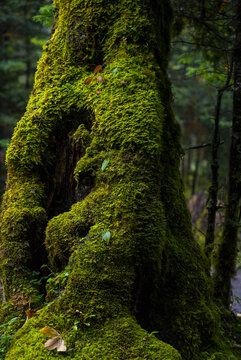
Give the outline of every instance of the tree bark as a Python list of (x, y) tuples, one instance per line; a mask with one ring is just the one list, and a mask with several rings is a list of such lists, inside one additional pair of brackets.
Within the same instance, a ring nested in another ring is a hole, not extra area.
[[(179, 171), (179, 163), (182, 152), (179, 142), (179, 127), (174, 121), (170, 105), (171, 94), (169, 81), (166, 74), (169, 46), (171, 11), (168, 1), (119, 0), (113, 5), (112, 1), (55, 0), (56, 16), (54, 34), (47, 44), (37, 69), (35, 85), (24, 116), (16, 128), (8, 153), (8, 185), (2, 206), (1, 243), (1, 274), (6, 299), (10, 301), (18, 292), (33, 303), (39, 296), (31, 281), (33, 270), (39, 269), (48, 256), (50, 268), (59, 275), (47, 286), (47, 298), (52, 301), (48, 306), (43, 306), (38, 317), (31, 319), (19, 330), (5, 359), (50, 359), (59, 357), (44, 347), (44, 338), (38, 329), (48, 325), (63, 333), (77, 324), (78, 329), (67, 332), (66, 339), (68, 349), (66, 356), (70, 359), (126, 359), (145, 358), (180, 360), (180, 354), (163, 340), (180, 350), (184, 359), (198, 359), (201, 346), (206, 345), (218, 334), (219, 321), (211, 298), (210, 285), (201, 253), (192, 236), (190, 218), (185, 202)], [(65, 288), (60, 291), (53, 286), (64, 276), (68, 278)], [(78, 183), (78, 191), (74, 190), (74, 181)], [(158, 331), (157, 337), (147, 332)], [(44, 232), (46, 249), (43, 248)], [(103, 62), (105, 71), (100, 72)]]

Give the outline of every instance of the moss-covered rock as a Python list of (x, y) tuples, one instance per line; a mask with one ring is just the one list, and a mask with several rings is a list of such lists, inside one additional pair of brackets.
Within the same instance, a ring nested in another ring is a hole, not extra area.
[[(168, 1), (119, 0), (114, 2), (103, 0), (54, 0), (56, 18), (53, 36), (46, 45), (36, 73), (35, 84), (24, 116), (17, 126), (7, 155), (8, 171), (8, 186), (2, 205), (1, 246), (1, 272), (7, 299), (18, 290), (27, 292), (30, 299), (34, 296), (34, 286), (29, 291), (29, 280), (32, 270), (46, 261), (46, 254), (42, 246), (44, 239), (51, 269), (55, 272), (61, 271), (68, 265), (68, 279), (65, 289), (54, 297), (55, 291), (49, 284), (47, 296), (54, 301), (43, 308), (38, 317), (31, 319), (17, 333), (6, 359), (44, 359), (61, 358), (62, 354), (44, 349), (44, 340), (39, 330), (47, 324), (63, 334), (77, 322), (79, 330), (67, 332), (66, 339), (68, 350), (65, 356), (70, 359), (151, 359), (174, 360), (180, 359), (178, 352), (161, 340), (166, 341), (181, 351), (184, 359), (197, 359), (200, 347), (215, 340), (219, 326), (219, 319), (212, 304), (209, 280), (199, 248), (192, 236), (189, 216), (185, 202), (178, 167), (182, 151), (179, 144), (179, 129), (173, 118), (170, 106), (170, 86), (166, 73), (171, 15)], [(78, 184), (78, 191), (74, 190), (74, 184)], [(157, 339), (153, 334), (157, 330)]]

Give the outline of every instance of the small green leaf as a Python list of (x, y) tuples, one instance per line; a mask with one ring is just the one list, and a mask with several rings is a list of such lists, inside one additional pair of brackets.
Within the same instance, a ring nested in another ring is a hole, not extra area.
[(74, 323), (73, 330), (76, 331), (78, 330), (78, 327), (79, 321), (75, 321)]
[(108, 231), (107, 231), (102, 234), (102, 238), (107, 244), (108, 246), (111, 237), (111, 233)]
[(101, 169), (103, 172), (107, 166), (109, 162), (109, 159), (105, 159), (102, 164)]
[(118, 68), (115, 68), (113, 71), (113, 77), (116, 75)]
[(17, 319), (17, 317), (12, 318), (11, 320), (9, 320), (7, 324), (10, 325), (16, 321)]

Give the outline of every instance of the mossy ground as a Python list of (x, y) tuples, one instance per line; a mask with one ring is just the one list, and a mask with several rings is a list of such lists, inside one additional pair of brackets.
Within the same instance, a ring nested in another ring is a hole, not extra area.
[[(63, 358), (62, 354), (46, 350), (40, 328), (48, 325), (63, 333), (78, 322), (78, 331), (69, 332), (66, 338), (68, 349), (65, 357), (73, 359), (151, 359), (174, 360), (180, 359), (178, 352), (161, 340), (168, 342), (181, 351), (184, 359), (199, 359), (200, 346), (209, 344), (218, 338), (220, 321), (211, 297), (210, 282), (200, 250), (192, 236), (189, 216), (185, 203), (178, 167), (182, 151), (179, 144), (179, 129), (173, 118), (170, 106), (170, 86), (166, 73), (171, 15), (169, 4), (166, 0), (150, 2), (138, 0), (98, 1), (85, 0), (59, 1), (55, 0), (56, 18), (53, 36), (46, 45), (36, 73), (35, 84), (25, 114), (17, 126), (7, 155), (8, 171), (8, 185), (2, 205), (1, 244), (1, 275), (7, 299), (17, 291), (23, 291), (33, 303), (37, 297), (35, 286), (29, 286), (31, 271), (45, 262), (47, 252), (51, 269), (56, 273), (68, 266), (68, 278), (65, 288), (59, 293), (49, 285), (47, 295), (53, 302), (19, 330), (6, 357), (7, 360)], [(80, 198), (68, 211), (61, 211), (53, 217), (52, 205), (57, 203), (56, 191), (63, 188), (63, 174), (61, 146), (63, 138), (73, 152), (78, 150), (80, 159), (76, 163), (73, 170)], [(104, 62), (104, 71), (94, 76), (94, 68)], [(157, 330), (159, 339), (149, 334)], [(85, 81), (91, 76), (93, 80), (87, 85)], [(46, 250), (42, 249), (45, 235)]]
[(51, 359), (59, 359), (63, 357), (69, 359), (157, 359), (168, 360), (170, 359), (177, 360), (181, 359), (180, 354), (170, 346), (157, 339), (153, 334), (149, 334), (138, 325), (134, 319), (129, 316), (119, 316), (103, 323), (101, 327), (89, 329), (86, 325), (83, 330), (72, 330), (63, 337), (68, 348), (64, 355), (53, 351), (49, 351), (43, 346), (46, 341), (46, 337), (39, 332), (40, 326), (46, 326), (46, 323), (56, 325), (56, 320), (58, 323), (58, 332), (66, 328), (66, 322), (64, 318), (55, 317), (48, 313), (42, 317), (42, 321), (33, 319), (31, 323), (25, 325), (17, 334), (14, 345), (7, 355), (5, 359), (12, 359), (29, 360), (34, 357), (36, 360)]

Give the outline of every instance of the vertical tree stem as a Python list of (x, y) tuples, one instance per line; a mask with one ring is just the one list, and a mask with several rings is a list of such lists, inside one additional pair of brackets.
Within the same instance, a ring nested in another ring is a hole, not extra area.
[(216, 268), (215, 281), (215, 293), (218, 298), (220, 298), (225, 306), (229, 308), (231, 289), (230, 280), (234, 273), (235, 269), (235, 264), (237, 249), (237, 238), (241, 192), (241, 105), (240, 107), (241, 101), (241, 5), (240, 1), (237, 1), (236, 6), (236, 36), (233, 54), (234, 64), (234, 80), (233, 103), (233, 111), (232, 128), (230, 154), (229, 165), (229, 174), (228, 199), (225, 216), (224, 228), (223, 232), (222, 241), (219, 248)]
[(218, 171), (219, 167), (218, 160), (218, 151), (220, 143), (220, 135), (219, 128), (220, 114), (222, 99), (224, 93), (229, 86), (230, 81), (232, 76), (233, 68), (233, 60), (232, 58), (226, 81), (225, 86), (218, 90), (217, 102), (216, 106), (215, 117), (214, 129), (211, 147), (211, 155), (212, 159), (211, 168), (211, 184), (209, 188), (209, 194), (207, 203), (208, 215), (208, 221), (205, 242), (205, 253), (209, 258), (213, 248), (214, 240), (215, 226), (215, 222), (217, 206), (218, 186), (219, 186), (218, 179)]

